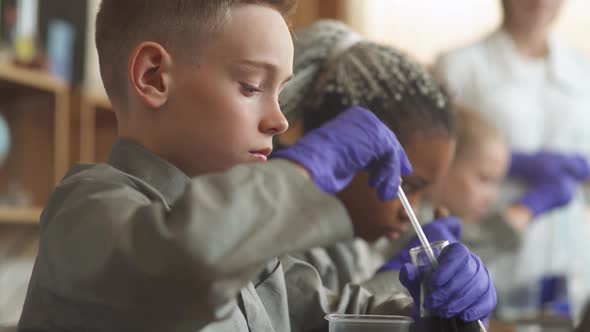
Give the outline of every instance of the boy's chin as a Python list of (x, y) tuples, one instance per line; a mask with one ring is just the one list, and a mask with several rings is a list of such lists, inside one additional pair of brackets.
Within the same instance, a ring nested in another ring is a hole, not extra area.
[(248, 162), (259, 163), (264, 163), (268, 161), (268, 157), (266, 155), (262, 154), (253, 154), (251, 153), (249, 157), (249, 158)]
[(249, 156), (243, 157), (235, 160), (220, 167), (221, 168), (213, 171), (218, 172), (222, 172), (227, 171), (237, 166), (245, 164), (250, 164), (263, 163), (267, 162), (267, 157), (262, 158), (262, 157), (250, 155)]

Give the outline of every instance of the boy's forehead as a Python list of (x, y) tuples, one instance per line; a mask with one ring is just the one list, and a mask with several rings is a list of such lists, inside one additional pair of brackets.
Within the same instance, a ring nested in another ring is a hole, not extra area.
[(269, 7), (258, 5), (244, 5), (231, 8), (229, 14), (229, 18), (217, 36), (207, 45), (213, 56), (237, 61), (250, 60), (259, 61), (279, 65), (287, 61), (292, 64), (293, 56), (293, 44), (288, 26), (280, 13)]

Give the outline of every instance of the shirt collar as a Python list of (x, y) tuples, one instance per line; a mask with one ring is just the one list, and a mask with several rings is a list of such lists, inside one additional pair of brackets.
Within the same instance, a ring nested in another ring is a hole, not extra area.
[(182, 195), (189, 180), (189, 177), (175, 166), (139, 145), (129, 140), (123, 139), (118, 139), (113, 146), (109, 155), (108, 164), (147, 183), (161, 193), (167, 204), (171, 205)]
[[(554, 36), (550, 35), (548, 40), (549, 46), (549, 54), (547, 59), (549, 74), (553, 82), (565, 88), (574, 88), (577, 75), (577, 71), (575, 68), (575, 64), (568, 51), (565, 47), (561, 46)], [(522, 61), (526, 61), (518, 52), (510, 35), (505, 29), (500, 29), (491, 36), (491, 40), (496, 49), (498, 61), (502, 61), (509, 71), (517, 77), (522, 77), (522, 69), (519, 65)]]

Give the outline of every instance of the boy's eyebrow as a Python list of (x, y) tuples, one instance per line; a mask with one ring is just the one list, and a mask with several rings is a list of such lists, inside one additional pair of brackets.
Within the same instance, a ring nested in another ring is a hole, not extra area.
[[(258, 68), (261, 68), (274, 73), (278, 72), (278, 66), (272, 63), (261, 60), (242, 59), (244, 60), (242, 60), (238, 61), (239, 64)], [(284, 80), (280, 85), (284, 85), (290, 81), (294, 76), (292, 73), (291, 75)]]

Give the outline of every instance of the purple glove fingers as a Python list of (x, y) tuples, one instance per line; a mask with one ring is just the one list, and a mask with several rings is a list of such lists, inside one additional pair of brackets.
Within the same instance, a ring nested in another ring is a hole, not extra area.
[(399, 279), (402, 284), (408, 291), (414, 302), (413, 309), (413, 316), (415, 320), (419, 320), (419, 309), (418, 302), (420, 298), (420, 279), (419, 274), (417, 268), (410, 263), (404, 263), (401, 268), (399, 275)]
[(582, 156), (578, 154), (570, 157), (570, 162), (568, 163), (567, 170), (569, 174), (579, 181), (582, 182), (586, 181), (590, 179), (590, 166), (586, 159)]
[(433, 274), (430, 282), (434, 288), (440, 288), (444, 287), (445, 290), (456, 291), (457, 283), (464, 285), (466, 276), (474, 274), (478, 268), (477, 264), (472, 255), (466, 247), (459, 243), (452, 244), (443, 249), (438, 259), (440, 266), (438, 270)]
[(497, 302), (497, 297), (495, 289), (491, 280), (489, 286), (486, 292), (481, 297), (488, 299), (485, 306), (476, 304), (473, 305), (469, 308), (463, 311), (459, 316), (463, 321), (468, 322), (472, 322), (478, 320), (487, 320), (491, 312), (495, 309)]
[(577, 185), (574, 180), (566, 176), (565, 177), (542, 183), (534, 187), (521, 198), (517, 202), (527, 207), (532, 212), (535, 217), (540, 215), (555, 208), (561, 207), (566, 205), (573, 199)]
[[(476, 277), (479, 273), (479, 269), (486, 268), (482, 265), (480, 265), (472, 278), (465, 283), (455, 285), (454, 287), (450, 286), (443, 288), (436, 289), (425, 302), (425, 307), (430, 310), (439, 313), (441, 317), (450, 318), (456, 316), (472, 306), (488, 291), (491, 281), (482, 282)], [(452, 294), (443, 294), (447, 292)]]
[[(430, 283), (434, 290), (425, 303), (425, 307), (432, 310), (439, 316), (446, 318), (458, 316), (467, 323), (489, 316), (495, 307), (496, 303), (496, 295), (492, 280), (487, 270), (479, 258), (468, 251), (466, 247), (459, 243), (449, 245), (441, 254), (438, 269), (433, 273)], [(419, 298), (420, 286), (420, 280), (417, 269), (410, 264), (405, 264), (400, 271), (400, 281), (409, 291), (415, 302), (414, 310), (416, 311)]]
[(419, 282), (420, 282), (419, 277), (419, 273), (416, 267), (409, 263), (404, 263), (400, 271), (399, 279), (403, 286), (409, 291), (411, 296), (415, 299), (419, 298), (420, 287)]

